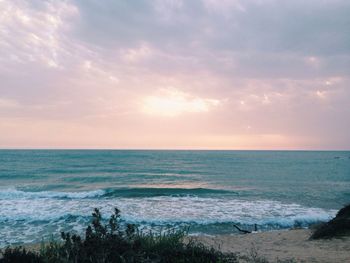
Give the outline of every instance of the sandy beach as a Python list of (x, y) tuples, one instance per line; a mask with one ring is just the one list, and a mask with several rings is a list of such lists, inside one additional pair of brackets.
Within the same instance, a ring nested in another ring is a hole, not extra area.
[[(193, 236), (186, 238), (185, 242), (188, 242), (190, 237), (196, 242), (200, 242), (206, 246), (219, 250), (226, 253), (233, 253), (238, 254), (239, 262), (243, 263), (256, 262), (265, 262), (258, 260), (265, 259), (269, 262), (280, 262), (327, 263), (350, 263), (350, 237), (339, 238), (320, 240), (309, 240), (311, 230), (307, 229), (294, 229), (292, 230), (284, 230), (264, 232), (241, 235), (234, 234), (230, 235), (223, 235), (211, 236), (207, 235)], [(35, 244), (27, 244), (23, 246), (28, 250), (38, 252), (41, 245), (37, 243)], [(254, 261), (254, 257), (259, 259)]]
[(241, 258), (241, 262), (247, 262), (244, 258), (246, 256), (251, 256), (252, 251), (256, 251), (258, 255), (264, 257), (270, 261), (293, 259), (299, 262), (304, 262), (341, 263), (350, 262), (350, 237), (327, 240), (308, 240), (310, 236), (311, 230), (305, 229), (296, 229), (298, 230), (274, 231), (250, 234), (242, 235), (229, 235), (207, 236), (200, 236), (192, 237), (196, 240), (201, 242), (206, 245), (225, 252), (229, 252), (238, 253)]

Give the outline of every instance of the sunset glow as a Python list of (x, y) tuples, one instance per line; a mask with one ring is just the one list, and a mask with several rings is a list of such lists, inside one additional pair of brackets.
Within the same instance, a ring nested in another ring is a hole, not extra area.
[(205, 0), (183, 1), (140, 1), (138, 5), (130, 1), (107, 1), (102, 5), (99, 1), (85, 0), (46, 1), (2, 0), (0, 7), (0, 148), (118, 148), (233, 149), (350, 149), (350, 34), (349, 1), (307, 1), (288, 1), (282, 5), (277, 1), (211, 1)]
[(147, 96), (143, 101), (143, 111), (147, 114), (162, 116), (167, 117), (173, 117), (177, 116), (181, 114), (190, 113), (199, 113), (208, 112), (212, 108), (219, 105), (219, 101), (214, 99), (204, 99), (196, 97), (192, 97), (185, 93), (180, 92), (177, 90), (165, 90), (163, 95), (157, 96)]

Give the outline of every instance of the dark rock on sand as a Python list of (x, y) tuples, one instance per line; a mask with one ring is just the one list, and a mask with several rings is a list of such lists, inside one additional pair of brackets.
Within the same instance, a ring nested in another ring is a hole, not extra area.
[(311, 238), (312, 239), (331, 238), (335, 237), (350, 236), (350, 204), (346, 206), (339, 210), (335, 218), (334, 218), (328, 222), (319, 226), (312, 235)]

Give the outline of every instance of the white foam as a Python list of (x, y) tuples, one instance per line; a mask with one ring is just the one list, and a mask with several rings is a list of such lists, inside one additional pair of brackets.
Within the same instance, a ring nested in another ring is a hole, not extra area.
[(101, 196), (105, 194), (105, 191), (103, 190), (84, 191), (80, 192), (60, 192), (50, 191), (28, 192), (15, 189), (3, 189), (5, 190), (0, 190), (0, 200), (17, 199), (39, 198), (76, 198), (74, 199), (91, 198)]
[[(203, 225), (234, 222), (244, 224), (269, 225), (273, 228), (290, 227), (296, 224), (307, 224), (319, 221), (326, 221), (333, 217), (337, 211), (306, 207), (298, 204), (287, 204), (276, 201), (266, 200), (254, 201), (223, 198), (206, 198), (189, 196), (181, 197), (162, 196), (158, 197), (138, 198), (92, 199), (69, 199), (51, 198), (51, 196), (57, 197), (55, 193), (48, 195), (41, 193), (41, 198), (23, 198), (23, 192), (19, 191), (19, 197), (13, 198), (13, 190), (11, 193), (12, 199), (2, 199), (0, 203), (0, 231), (3, 235), (0, 239), (0, 246), (10, 241), (14, 242), (23, 241), (44, 236), (50, 237), (51, 233), (58, 233), (62, 230), (83, 229), (88, 222), (93, 208), (100, 208), (105, 217), (109, 217), (115, 206), (122, 210), (122, 218), (126, 221), (139, 224), (148, 228), (155, 226), (169, 226), (179, 224), (195, 224)], [(88, 195), (75, 192), (73, 196), (86, 196)]]

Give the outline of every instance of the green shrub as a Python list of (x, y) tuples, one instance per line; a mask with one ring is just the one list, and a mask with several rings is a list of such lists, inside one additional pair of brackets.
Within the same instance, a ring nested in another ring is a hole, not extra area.
[(7, 247), (3, 253), (2, 251), (3, 257), (0, 261), (2, 263), (43, 263), (42, 259), (35, 253), (28, 251), (26, 251), (26, 249), (21, 247), (11, 248)]

